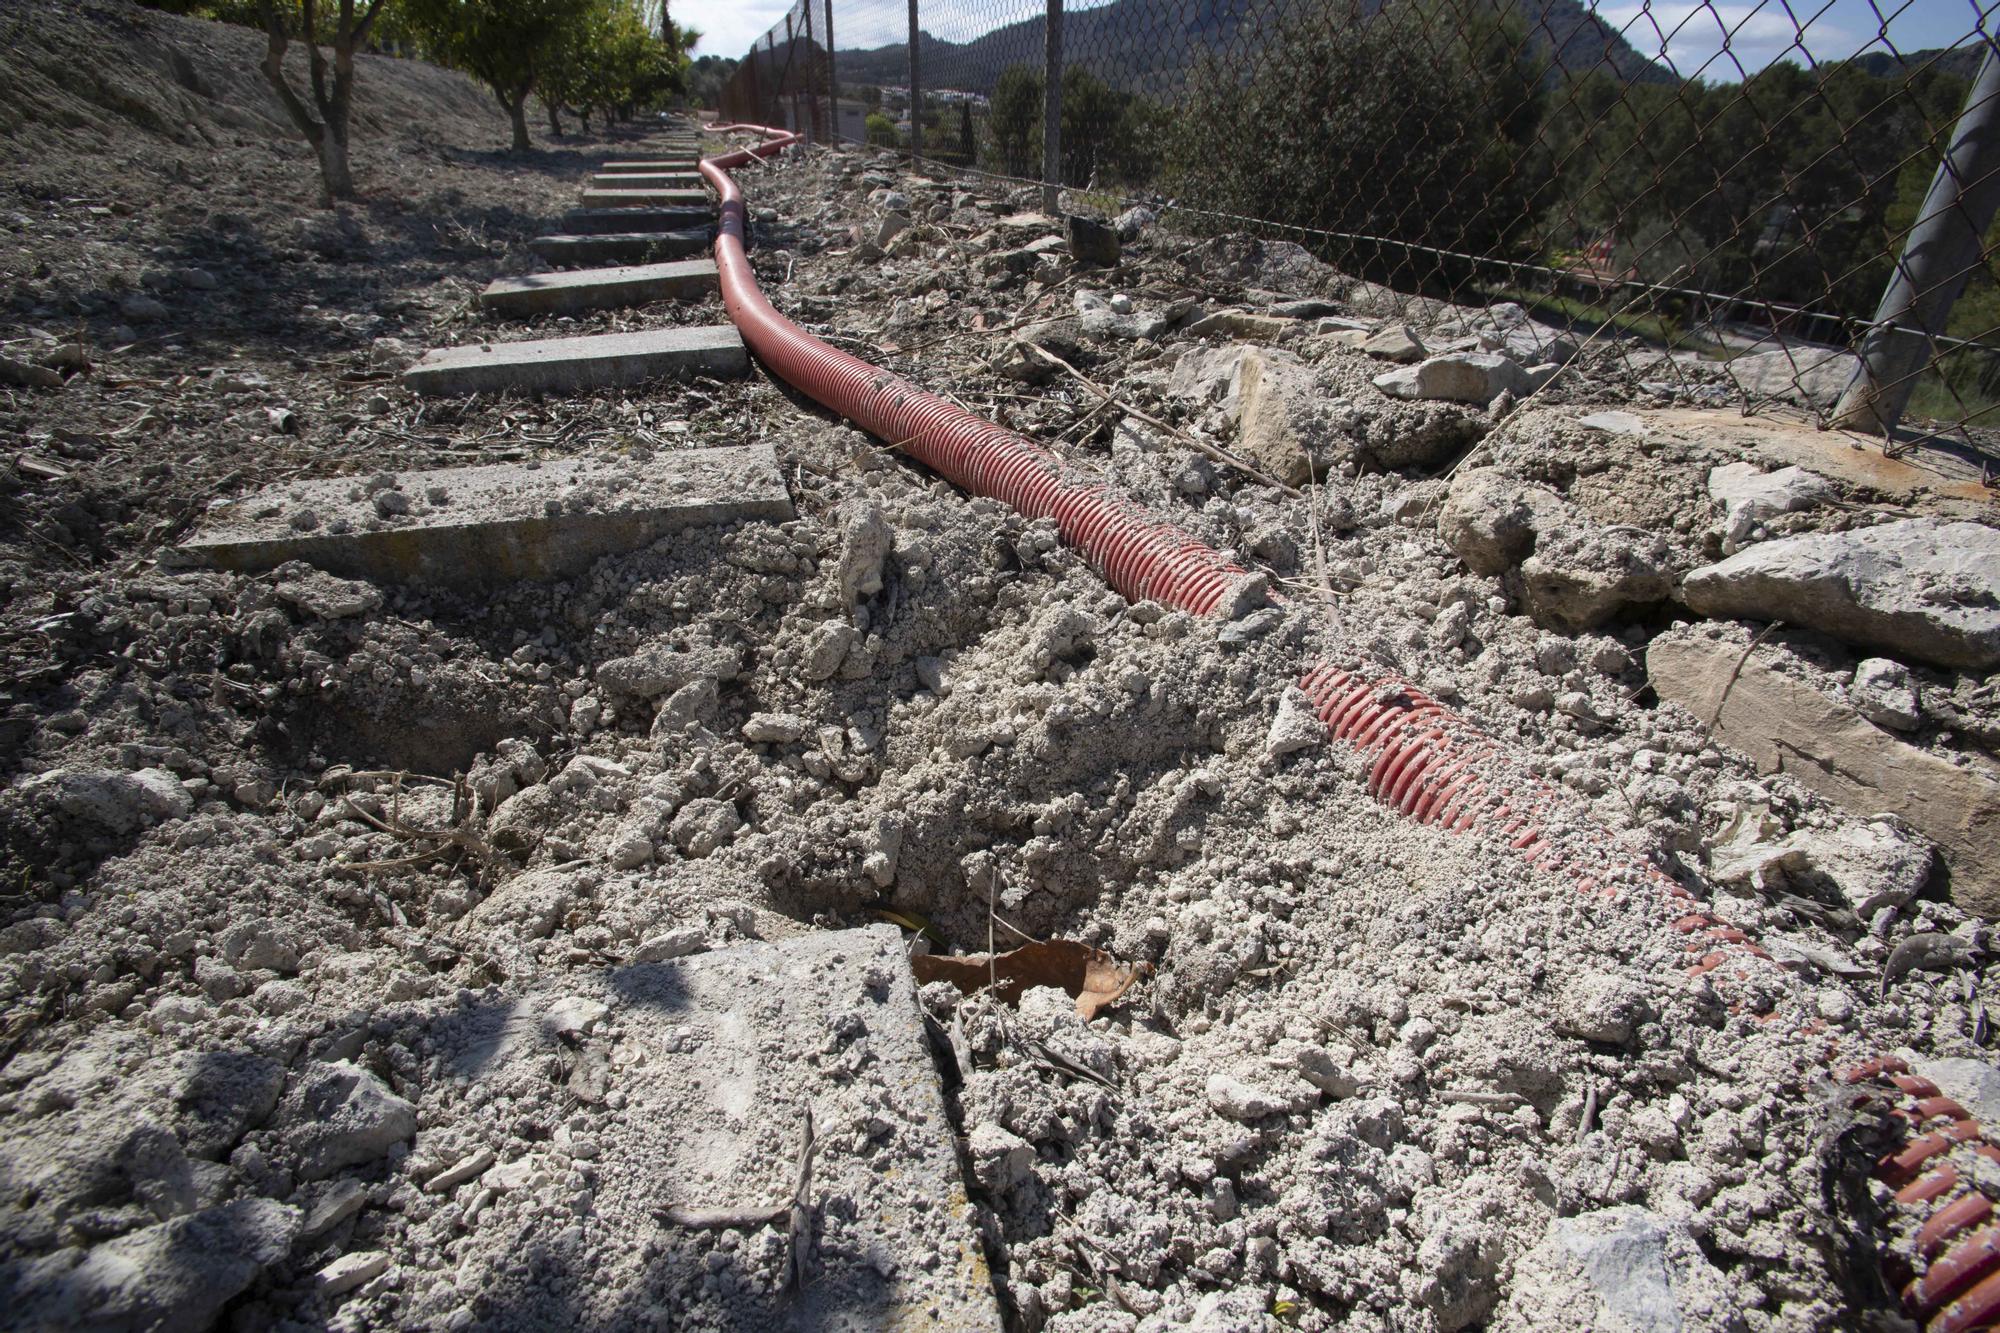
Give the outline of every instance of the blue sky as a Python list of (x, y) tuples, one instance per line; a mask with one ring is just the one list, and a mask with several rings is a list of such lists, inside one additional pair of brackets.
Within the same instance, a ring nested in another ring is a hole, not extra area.
[[(1902, 52), (1961, 43), (1978, 28), (2000, 34), (2000, 0), (1698, 0), (1596, 0), (1591, 6), (1643, 53), (1656, 58), (1662, 50), (1684, 75), (1702, 71), (1711, 81), (1736, 78), (1734, 64), (1715, 58), (1725, 45), (1744, 69), (1752, 72), (1783, 56), (1800, 59), (1793, 34), (1803, 28), (1803, 48), (1818, 60), (1840, 59), (1887, 41)], [(671, 7), (676, 21), (699, 28), (705, 35), (696, 52), (739, 56), (790, 9), (788, 0), (680, 0)], [(924, 30), (961, 42), (1000, 25), (1043, 12), (1043, 0), (919, 0)], [(906, 0), (833, 0), (838, 47), (874, 46), (901, 39), (906, 29)], [(1069, 0), (1070, 9), (1094, 8), (1111, 0)], [(825, 0), (813, 0), (818, 15)]]

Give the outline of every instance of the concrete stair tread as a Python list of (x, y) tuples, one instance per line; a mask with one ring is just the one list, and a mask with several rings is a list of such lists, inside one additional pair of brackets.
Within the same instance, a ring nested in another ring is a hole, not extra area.
[(596, 266), (608, 264), (655, 262), (703, 254), (711, 248), (712, 232), (705, 230), (621, 232), (551, 235), (536, 238), (528, 244), (535, 253), (549, 263), (570, 266)]
[(481, 306), (503, 313), (562, 313), (586, 309), (639, 304), (659, 300), (700, 298), (718, 289), (718, 271), (712, 258), (672, 262), (587, 268), (496, 279), (479, 296)]
[(433, 349), (402, 374), (405, 386), (420, 393), (461, 394), (514, 390), (552, 392), (630, 385), (661, 377), (734, 376), (748, 371), (748, 353), (735, 327), (725, 324), (517, 341), (490, 341)]
[(296, 559), (347, 577), (468, 587), (525, 579), (548, 579), (578, 573), (603, 556), (642, 547), (679, 528), (748, 519), (787, 521), (794, 513), (772, 447), (763, 444), (664, 453), (643, 464), (622, 457), (550, 460), (533, 466), (505, 463), (398, 473), (394, 488), (401, 512), (383, 514), (372, 492), (357, 499), (353, 477), (295, 481), (269, 487), (208, 511), (197, 535), (174, 551), (174, 562), (256, 573)]
[(697, 207), (713, 204), (713, 198), (706, 190), (587, 188), (580, 194), (580, 202), (585, 208), (630, 207)]

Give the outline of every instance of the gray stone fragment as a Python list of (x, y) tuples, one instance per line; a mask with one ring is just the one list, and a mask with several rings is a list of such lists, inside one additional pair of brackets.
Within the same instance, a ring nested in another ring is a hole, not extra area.
[(1707, 476), (1708, 495), (1724, 507), (1723, 553), (1731, 555), (1747, 543), (1756, 527), (1776, 515), (1809, 509), (1834, 497), (1834, 487), (1819, 475), (1793, 465), (1764, 474), (1753, 464), (1739, 462), (1717, 466)]
[(246, 1131), (262, 1123), (275, 1106), (284, 1086), (285, 1068), (275, 1060), (248, 1052), (217, 1050), (190, 1057), (177, 1098), (173, 1125), (190, 1155), (212, 1161), (224, 1157)]
[(1120, 257), (1120, 237), (1118, 229), (1099, 220), (1081, 215), (1071, 215), (1065, 218), (1065, 237), (1076, 262), (1110, 266), (1117, 265)]
[(296, 1077), (282, 1117), (289, 1146), (300, 1154), (299, 1176), (305, 1180), (321, 1179), (345, 1167), (373, 1161), (416, 1132), (415, 1107), (393, 1093), (374, 1074), (346, 1061), (310, 1065)]
[(990, 1195), (1003, 1196), (1031, 1174), (1035, 1160), (1035, 1151), (1029, 1143), (999, 1125), (982, 1122), (973, 1128), (968, 1138), (968, 1150), (976, 1182)]
[(1727, 363), (1726, 372), (1751, 400), (1778, 398), (1813, 407), (1833, 407), (1852, 378), (1860, 360), (1850, 352), (1823, 348), (1799, 347), (1741, 356)]
[(1554, 1026), (1558, 1032), (1584, 1040), (1608, 1044), (1622, 1044), (1630, 1040), (1651, 1012), (1645, 989), (1636, 982), (1616, 974), (1589, 972), (1571, 978), (1558, 993)]
[(1554, 1221), (1550, 1231), (1556, 1242), (1575, 1259), (1603, 1307), (1630, 1328), (1647, 1333), (1681, 1333), (1683, 1322), (1668, 1269), (1666, 1254), (1668, 1227), (1664, 1220), (1641, 1208), (1626, 1206)]
[(1504, 573), (1518, 565), (1533, 552), (1539, 534), (1575, 520), (1568, 503), (1552, 491), (1495, 468), (1467, 468), (1454, 477), (1439, 516), (1439, 534), (1473, 572), (1488, 575)]
[(1598, 527), (1585, 523), (1549, 531), (1538, 538), (1534, 552), (1521, 565), (1517, 579), (1526, 607), (1538, 624), (1570, 633), (1597, 628), (1625, 610), (1661, 602), (1673, 592), (1670, 548), (1660, 534), (1633, 527)]
[(193, 799), (179, 778), (164, 768), (147, 768), (129, 772), (115, 770), (55, 769), (23, 779), (15, 786), (31, 803), (104, 833), (127, 834), (146, 826), (185, 817), (193, 810)]
[(63, 1250), (28, 1264), (15, 1291), (11, 1319), (19, 1319), (18, 1327), (84, 1333), (197, 1333), (208, 1328), (226, 1304), (251, 1285), (265, 1267), (285, 1258), (298, 1223), (295, 1209), (259, 1197), (228, 1203), (132, 1232), (87, 1251)]
[(1511, 358), (1493, 352), (1464, 352), (1432, 357), (1416, 365), (1374, 377), (1373, 384), (1388, 396), (1405, 399), (1456, 401), (1484, 406), (1504, 391), (1523, 396), (1535, 386), (1520, 364)]
[(1858, 663), (1849, 686), (1849, 697), (1863, 715), (1876, 724), (1897, 731), (1911, 731), (1922, 721), (1915, 675), (1904, 664), (1885, 658), (1868, 658)]
[(2000, 530), (1983, 524), (1920, 518), (1840, 533), (1816, 534), (1762, 543), (1686, 576), (1681, 593), (1689, 607), (1708, 616), (1777, 620), (1937, 666), (1990, 672), (2000, 661)]
[(1359, 348), (1368, 355), (1400, 364), (1406, 364), (1422, 360), (1426, 354), (1425, 346), (1406, 325), (1391, 323), (1365, 338)]
[(1955, 1100), (1969, 1112), (1972, 1118), (1988, 1126), (2000, 1124), (2000, 1069), (1988, 1062), (1966, 1058), (1940, 1058), (1915, 1062), (1915, 1073), (1936, 1083), (1943, 1094)]

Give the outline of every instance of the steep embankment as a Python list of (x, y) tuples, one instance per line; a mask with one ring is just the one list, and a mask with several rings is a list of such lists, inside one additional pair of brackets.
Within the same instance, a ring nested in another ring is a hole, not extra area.
[[(0, 22), (0, 161), (17, 181), (63, 177), (78, 157), (121, 153), (133, 146), (132, 133), (194, 147), (298, 137), (258, 68), (266, 46), (262, 35), (249, 29), (180, 17), (104, 0), (10, 4)], [(470, 143), (505, 135), (505, 122), (479, 85), (461, 75), (416, 61), (364, 55), (360, 60), (353, 126), (365, 174), (368, 141), (387, 136), (441, 135)], [(306, 80), (306, 54), (296, 45), (287, 60), (301, 88)]]

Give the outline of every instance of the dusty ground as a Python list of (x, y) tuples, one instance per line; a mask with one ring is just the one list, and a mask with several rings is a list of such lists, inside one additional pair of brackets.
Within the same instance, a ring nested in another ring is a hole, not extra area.
[[(616, 1082), (580, 1092), (578, 1065), (527, 1071), (499, 1093), (446, 1072), (443, 1035), (465, 1007), (575, 986), (683, 928), (707, 945), (878, 921), (887, 907), (956, 950), (1061, 935), (1158, 968), (1125, 1003), (1089, 1024), (1037, 992), (1016, 1012), (926, 989), (969, 1062), (954, 1101), (991, 1266), (1018, 1328), (1663, 1328), (1660, 1299), (1691, 1329), (1832, 1329), (1891, 1319), (1872, 1250), (1908, 1241), (1870, 1218), (1867, 1137), (1823, 1092), (1828, 1059), (1888, 1052), (1985, 1060), (1984, 965), (1890, 975), (1891, 951), (1926, 932), (1985, 942), (1926, 858), (1909, 902), (1860, 915), (1846, 887), (1809, 873), (1715, 886), (1716, 847), (1753, 820), (1770, 835), (1861, 826), (1790, 778), (1765, 776), (1647, 688), (1645, 646), (1691, 616), (1668, 595), (1677, 574), (1722, 553), (1707, 471), (1743, 453), (1713, 440), (1657, 446), (1575, 424), (1593, 409), (1663, 405), (1599, 347), (1520, 410), (1388, 401), (1368, 381), (1385, 367), (1309, 317), (1271, 335), (1316, 384), (1298, 422), (1318, 483), (1293, 497), (1189, 449), (1184, 431), (1233, 444), (1211, 364), (1246, 338), (1188, 331), (1200, 312), (1309, 297), (1374, 326), (1378, 296), (1288, 248), (1142, 228), (1110, 272), (1053, 254), (988, 263), (1046, 235), (1028, 197), (918, 180), (868, 156), (819, 153), (745, 171), (759, 275), (779, 306), (823, 336), (1090, 463), (1206, 540), (1268, 571), (1295, 611), (1238, 634), (1117, 595), (1040, 525), (960, 494), (764, 378), (559, 400), (416, 401), (392, 373), (422, 346), (489, 334), (469, 298), (563, 208), (604, 143), (579, 140), (515, 161), (482, 94), (440, 74), (371, 62), (362, 85), (395, 95), (356, 134), (364, 203), (335, 215), (310, 208), (310, 160), (256, 117), (239, 34), (104, 5), (56, 6), (0, 59), (5, 355), (37, 361), (78, 345), (61, 389), (0, 388), (0, 725), (1, 1283), (13, 1322), (42, 1323), (70, 1265), (203, 1208), (276, 1231), (222, 1316), (237, 1326), (527, 1327), (600, 1268), (634, 1276), (646, 1303), (558, 1305), (588, 1326), (709, 1326), (730, 1318), (716, 1291), (771, 1294), (783, 1278), (774, 1238), (671, 1239), (600, 1191), (592, 1143), (627, 1123)], [(614, 452), (671, 466), (676, 448), (772, 441), (801, 517), (710, 531), (488, 597), (173, 570), (158, 557), (215, 500), (285, 478)], [(1587, 896), (1486, 835), (1421, 827), (1373, 800), (1352, 750), (1300, 728), (1292, 681), (1319, 657), (1407, 677), (1476, 720), (1568, 801), (1562, 818), (1672, 868), (1721, 915), (1791, 943), (1746, 995), (1697, 977), (1654, 896)], [(1559, 492), (1583, 543), (1625, 540), (1647, 563), (1602, 618), (1512, 569), (1476, 574), (1451, 540), (1448, 475), (1482, 467)], [(1912, 743), (1971, 769), (1994, 764), (1994, 680), (1924, 667)], [(1835, 479), (1836, 498), (1750, 538), (1982, 505)], [(362, 1079), (413, 1110), (373, 1120), (380, 1141), (330, 1157), (314, 1099)], [(1623, 1225), (1648, 1237), (1658, 1273), (1594, 1281), (1580, 1234)], [(1826, 639), (1778, 634), (1768, 648), (1836, 694), (1865, 653)], [(1076, 293), (1121, 294), (1180, 325), (1133, 339), (1076, 319)], [(94, 90), (63, 78), (83, 33), (111, 30), (128, 77)], [(535, 333), (721, 319), (714, 304), (540, 323)], [(334, 1294), (312, 1277), (347, 1254), (386, 1255), (386, 1269)], [(422, 1188), (485, 1149), (515, 1175)], [(1021, 335), (1054, 350), (1119, 403), (1013, 345)], [(1428, 310), (1419, 335), (1449, 342), (1454, 312)], [(885, 210), (920, 224), (873, 248)], [(175, 76), (178, 48), (214, 98)]]

